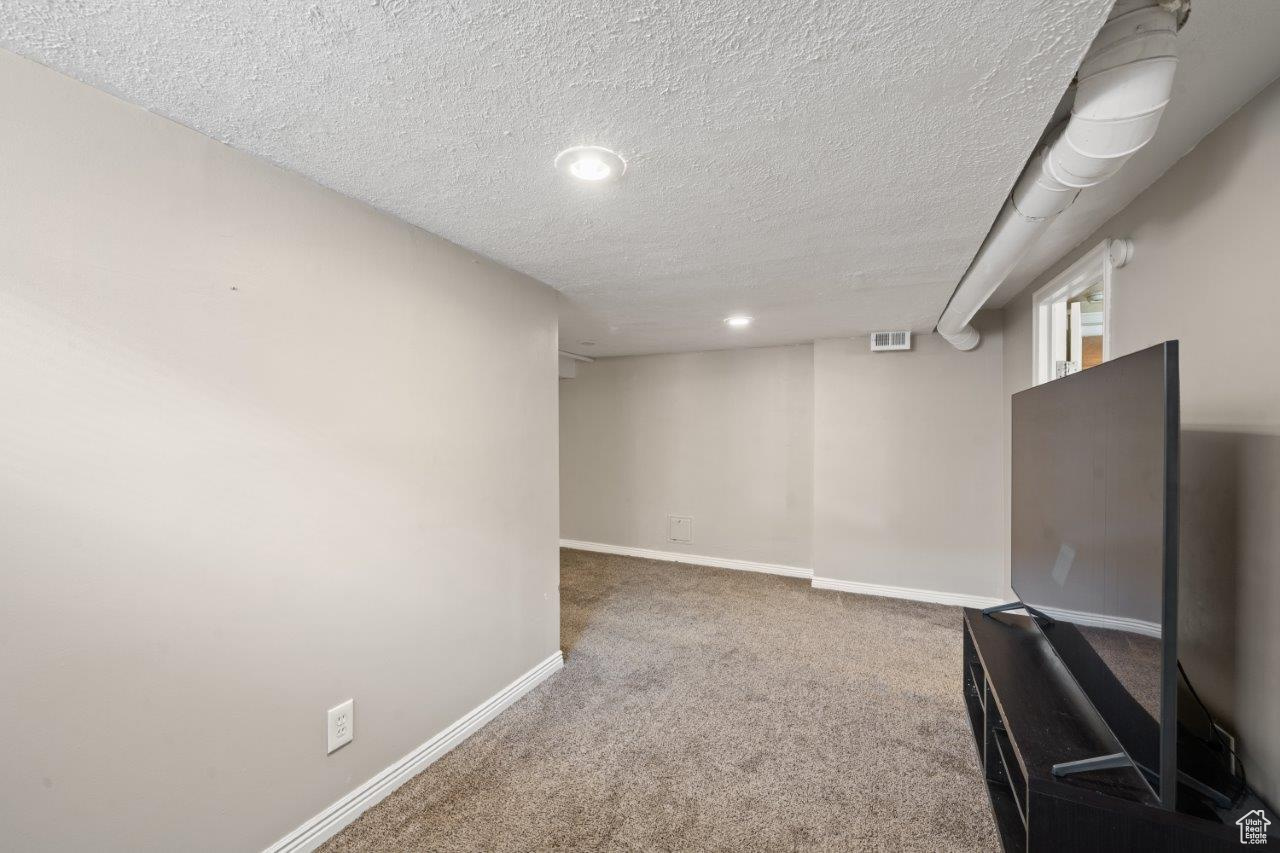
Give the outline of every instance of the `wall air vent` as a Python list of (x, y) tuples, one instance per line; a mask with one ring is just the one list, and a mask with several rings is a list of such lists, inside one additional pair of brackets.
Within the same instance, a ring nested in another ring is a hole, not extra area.
[(870, 335), (871, 351), (888, 351), (911, 350), (911, 331), (890, 331), (888, 332), (875, 332)]

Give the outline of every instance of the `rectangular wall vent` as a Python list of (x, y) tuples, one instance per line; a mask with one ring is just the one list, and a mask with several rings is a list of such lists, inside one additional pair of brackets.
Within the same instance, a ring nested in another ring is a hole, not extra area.
[(871, 346), (871, 352), (882, 351), (911, 350), (911, 331), (890, 331), (888, 332), (877, 332), (870, 335)]

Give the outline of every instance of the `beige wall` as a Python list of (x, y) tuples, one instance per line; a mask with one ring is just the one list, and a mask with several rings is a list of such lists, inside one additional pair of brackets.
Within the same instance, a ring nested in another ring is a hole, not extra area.
[(1136, 258), (1114, 275), (1112, 313), (1112, 354), (1123, 355), (1168, 339), (1179, 339), (1183, 436), (1180, 656), (1207, 702), (1239, 731), (1251, 781), (1273, 802), (1280, 801), (1280, 533), (1280, 381), (1275, 370), (1280, 289), (1280, 83), (1272, 85), (1220, 127), (1143, 194), (1005, 307), (1005, 385), (1009, 395), (1031, 384), (1031, 294), (1086, 251), (1109, 236), (1134, 239)]
[(815, 343), (814, 575), (839, 580), (990, 597), (998, 596), (1005, 529), (1003, 521), (1001, 399), (1002, 339), (998, 316), (979, 315), (978, 325), (984, 336), (979, 349), (961, 354), (937, 335), (916, 335), (911, 352), (871, 353), (866, 338), (826, 340)]
[[(979, 317), (985, 340), (976, 352), (959, 353), (935, 335), (916, 335), (912, 352), (870, 353), (867, 338), (825, 340), (803, 346), (604, 359), (578, 366), (577, 378), (561, 381), (561, 531), (566, 539), (799, 567), (829, 579), (987, 597), (999, 595), (1004, 544), (1001, 411), (1002, 363), (1000, 315)], [(687, 545), (668, 541), (667, 515), (693, 516), (695, 541)]]
[[(812, 474), (813, 347), (797, 346), (605, 359), (577, 365), (577, 378), (561, 380), (561, 525), (563, 538), (806, 568), (810, 565)], [(667, 515), (692, 516), (694, 541), (687, 544), (668, 541)]]
[[(558, 648), (556, 461), (556, 319), (553, 293), (541, 285), (322, 188), (8, 53), (0, 52), (0, 164), (0, 401), (0, 669), (5, 745), (0, 784), (0, 846), (16, 850), (254, 850), (269, 844), (475, 707)], [(356, 741), (326, 758), (324, 711), (350, 696), (356, 701)]]

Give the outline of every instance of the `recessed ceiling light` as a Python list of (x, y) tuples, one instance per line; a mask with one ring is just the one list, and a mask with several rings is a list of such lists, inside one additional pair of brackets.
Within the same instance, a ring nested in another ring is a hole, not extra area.
[(606, 148), (595, 146), (578, 146), (561, 151), (555, 159), (555, 165), (558, 170), (576, 179), (591, 183), (599, 183), (616, 180), (625, 172), (626, 163), (618, 154)]
[(749, 316), (741, 315), (736, 315), (725, 318), (724, 322), (729, 326), (735, 328), (743, 328), (750, 325), (753, 318)]

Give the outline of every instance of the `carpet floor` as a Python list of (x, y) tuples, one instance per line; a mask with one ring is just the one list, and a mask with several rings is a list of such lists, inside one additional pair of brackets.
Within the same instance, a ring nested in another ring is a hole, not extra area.
[(815, 590), (804, 580), (567, 550), (562, 552), (561, 601), (566, 667), (332, 839), (326, 851), (526, 851), (557, 850), (675, 851), (997, 850), (998, 844), (962, 702), (960, 610), (952, 607)]

